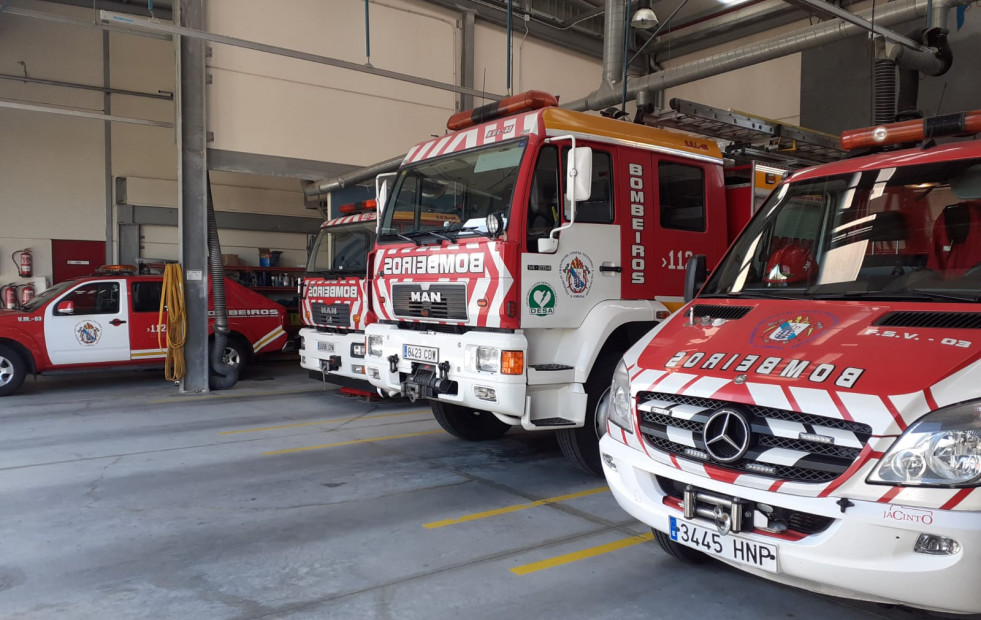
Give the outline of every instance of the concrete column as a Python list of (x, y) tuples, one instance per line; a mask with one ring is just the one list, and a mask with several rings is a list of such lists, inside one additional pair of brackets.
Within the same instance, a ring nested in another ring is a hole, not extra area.
[[(179, 202), (180, 254), (184, 272), (187, 321), (187, 331), (184, 351), (187, 371), (181, 386), (181, 392), (207, 392), (209, 371), (208, 356), (208, 300), (207, 195), (208, 171), (206, 153), (207, 133), (206, 110), (206, 43), (202, 39), (179, 36), (174, 41), (179, 41), (178, 68), (179, 107), (177, 112), (179, 149)], [(201, 31), (206, 30), (204, 0), (179, 0), (179, 25)]]

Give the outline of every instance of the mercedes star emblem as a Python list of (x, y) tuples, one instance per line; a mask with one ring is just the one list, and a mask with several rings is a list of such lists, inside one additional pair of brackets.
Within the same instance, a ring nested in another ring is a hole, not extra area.
[(716, 460), (723, 463), (731, 463), (741, 459), (750, 446), (751, 434), (749, 423), (742, 413), (730, 408), (724, 408), (718, 410), (710, 416), (704, 427), (703, 434), (706, 450)]

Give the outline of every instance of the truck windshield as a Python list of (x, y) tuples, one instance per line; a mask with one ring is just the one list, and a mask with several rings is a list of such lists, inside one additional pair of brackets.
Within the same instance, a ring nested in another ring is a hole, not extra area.
[(775, 190), (741, 235), (702, 291), (702, 297), (763, 297), (829, 299), (902, 299), (943, 302), (977, 301), (981, 295), (981, 160), (975, 159), (868, 170), (786, 183)]
[(400, 171), (381, 226), (379, 241), (390, 242), (410, 240), (418, 244), (438, 242), (467, 235), (487, 235), (486, 217), (492, 213), (500, 213), (507, 223), (520, 164), (527, 145), (527, 138), (475, 149), (409, 166)]
[(375, 220), (370, 221), (323, 227), (315, 241), (310, 253), (307, 268), (308, 273), (327, 275), (366, 275), (367, 255), (375, 241)]

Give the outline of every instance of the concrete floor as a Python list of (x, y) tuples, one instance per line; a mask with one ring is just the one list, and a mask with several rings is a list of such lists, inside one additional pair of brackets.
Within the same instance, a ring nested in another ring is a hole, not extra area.
[(233, 390), (205, 396), (181, 396), (155, 372), (29, 379), (21, 393), (0, 400), (0, 617), (5, 618), (468, 618), (836, 618), (917, 618), (916, 612), (817, 596), (757, 579), (715, 562), (695, 568), (672, 560), (650, 542), (634, 542), (646, 530), (620, 510), (599, 479), (580, 474), (564, 461), (551, 436), (518, 432), (494, 442), (466, 443), (441, 432), (425, 405), (396, 401), (368, 403), (323, 390), (290, 362), (261, 365)]

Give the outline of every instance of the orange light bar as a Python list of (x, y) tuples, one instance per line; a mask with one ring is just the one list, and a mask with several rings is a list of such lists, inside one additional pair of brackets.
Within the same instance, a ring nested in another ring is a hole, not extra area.
[(368, 200), (342, 205), (337, 208), (339, 213), (351, 214), (366, 211), (377, 210), (377, 199), (370, 199)]
[(501, 356), (501, 373), (507, 375), (519, 375), (523, 373), (523, 351), (516, 351), (504, 350)]
[(549, 93), (542, 91), (533, 90), (517, 94), (489, 104), (457, 113), (451, 116), (447, 122), (447, 129), (454, 131), (473, 126), (494, 119), (512, 115), (522, 112), (549, 107), (554, 107), (558, 105), (558, 99)]
[(931, 138), (955, 135), (966, 135), (981, 132), (981, 110), (893, 123), (842, 132), (841, 137), (842, 149), (849, 150), (897, 144), (921, 142)]
[(135, 275), (139, 269), (134, 265), (129, 265), (118, 264), (114, 265), (102, 265), (95, 271), (96, 275)]

